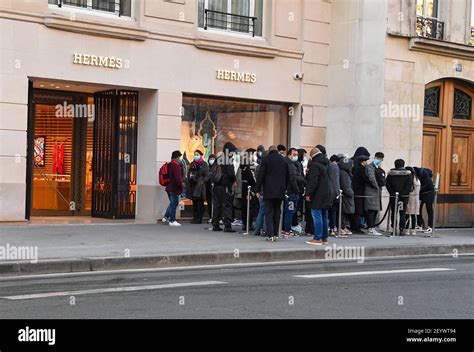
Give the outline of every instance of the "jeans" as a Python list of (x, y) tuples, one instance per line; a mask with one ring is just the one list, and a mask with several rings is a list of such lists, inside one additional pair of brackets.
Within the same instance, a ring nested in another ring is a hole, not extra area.
[(170, 203), (166, 211), (165, 216), (169, 221), (169, 222), (173, 222), (176, 221), (176, 210), (179, 204), (179, 195), (171, 192), (167, 192)]
[(327, 209), (311, 209), (311, 214), (313, 219), (314, 225), (315, 234), (314, 235), (314, 240), (326, 240), (328, 237), (328, 213)]
[(282, 199), (264, 199), (265, 207), (265, 221), (267, 229), (267, 237), (279, 237), (279, 227), (280, 223), (281, 211)]
[(256, 219), (255, 228), (256, 231), (263, 230), (261, 229), (265, 230), (266, 228), (264, 220), (265, 208), (263, 197), (261, 196), (259, 199), (259, 211)]
[(417, 217), (418, 221), (418, 225), (422, 226), (421, 227), (425, 228), (425, 223), (423, 217), (423, 206), (426, 206), (426, 208), (428, 216), (428, 227), (433, 228), (434, 224), (434, 222), (433, 224), (434, 219), (433, 202), (426, 203), (422, 201), (421, 200), (420, 207), (420, 211), (418, 216)]
[(297, 194), (290, 194), (286, 199), (285, 197), (284, 206), (283, 225), (282, 230), (288, 233), (291, 229), (293, 217), (297, 210), (299, 195)]

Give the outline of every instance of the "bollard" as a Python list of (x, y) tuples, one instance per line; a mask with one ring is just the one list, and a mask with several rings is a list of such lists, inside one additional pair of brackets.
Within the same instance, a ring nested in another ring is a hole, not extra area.
[(303, 196), (302, 213), (302, 217), (301, 226), (302, 230), (301, 232), (303, 235), (306, 231), (306, 201), (305, 197), (306, 193), (306, 187), (304, 187)]
[(343, 191), (341, 190), (339, 190), (339, 207), (338, 212), (339, 216), (338, 221), (338, 233), (339, 237), (341, 235), (342, 225), (342, 207)]
[(389, 204), (387, 216), (386, 232), (388, 233), (390, 232), (389, 230), (391, 219), (391, 208)]
[(398, 200), (399, 194), (397, 191), (395, 194), (395, 203), (394, 212), (393, 217), (394, 215), (393, 222), (393, 236), (397, 236), (398, 226)]
[(250, 200), (251, 186), (248, 186), (247, 197), (247, 209), (246, 214), (246, 231), (242, 234), (246, 235), (249, 235), (249, 230), (250, 212)]

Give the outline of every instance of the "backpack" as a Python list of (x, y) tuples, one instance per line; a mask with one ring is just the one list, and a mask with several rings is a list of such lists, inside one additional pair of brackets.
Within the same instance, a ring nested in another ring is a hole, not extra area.
[(162, 165), (159, 171), (159, 184), (166, 187), (170, 182), (170, 180), (168, 166), (169, 163), (166, 163)]

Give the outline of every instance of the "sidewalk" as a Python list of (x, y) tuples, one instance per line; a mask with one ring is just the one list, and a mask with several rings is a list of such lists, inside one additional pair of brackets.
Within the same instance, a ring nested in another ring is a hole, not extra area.
[[(200, 265), (265, 261), (313, 259), (324, 259), (325, 246), (311, 246), (304, 243), (311, 237), (303, 236), (297, 238), (283, 239), (273, 243), (266, 242), (263, 237), (256, 237), (236, 233), (212, 232), (207, 229), (207, 224), (197, 225), (185, 224), (179, 228), (174, 228), (161, 224), (106, 224), (85, 225), (0, 225), (0, 246), (17, 246), (38, 247), (38, 263), (33, 264), (27, 261), (17, 262), (0, 258), (0, 275), (28, 273), (62, 272), (189, 265)], [(411, 255), (444, 254), (452, 253), (455, 248), (460, 253), (474, 253), (474, 229), (438, 229), (433, 238), (426, 238), (421, 236), (383, 237), (364, 235), (355, 235), (350, 238), (330, 238), (329, 245), (346, 246), (364, 246), (365, 257)]]

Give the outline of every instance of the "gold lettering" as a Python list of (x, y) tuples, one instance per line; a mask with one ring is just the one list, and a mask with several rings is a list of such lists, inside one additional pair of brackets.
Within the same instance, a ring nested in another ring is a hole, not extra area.
[(232, 81), (236, 81), (237, 79), (237, 72), (233, 71), (231, 71), (231, 79)]
[(75, 53), (74, 56), (74, 64), (82, 64), (82, 54)]
[(98, 57), (94, 55), (91, 55), (90, 60), (90, 64), (93, 66), (98, 66)]
[(224, 79), (224, 71), (220, 69), (218, 69), (217, 72), (217, 79), (222, 80)]
[(243, 82), (245, 79), (245, 74), (241, 72), (238, 72), (238, 81)]
[(99, 66), (109, 67), (109, 59), (110, 58), (106, 57), (99, 56)]
[(83, 57), (83, 64), (85, 65), (89, 65), (90, 63), (90, 55), (88, 55), (84, 54)]
[(110, 57), (109, 60), (109, 67), (111, 68), (115, 68), (116, 62), (116, 61), (115, 57)]
[(123, 63), (121, 58), (117, 58), (116, 61), (116, 67), (117, 69), (121, 69), (123, 67)]
[(255, 83), (257, 79), (257, 78), (255, 73), (254, 73), (250, 75), (252, 76), (251, 77), (250, 81), (251, 83)]
[(230, 71), (226, 70), (224, 71), (225, 73), (224, 77), (225, 79), (226, 80), (230, 80)]
[(250, 75), (252, 75), (248, 72), (246, 72), (245, 75), (245, 82), (250, 82)]

